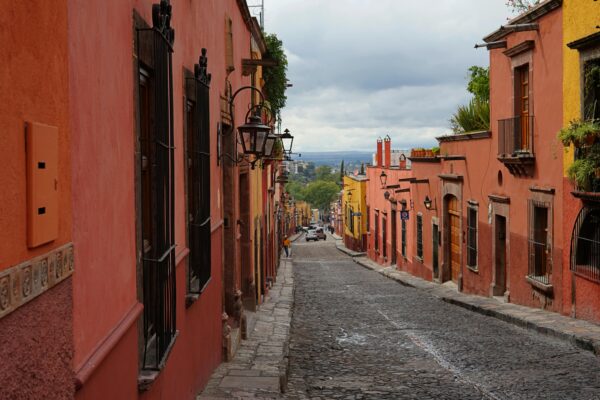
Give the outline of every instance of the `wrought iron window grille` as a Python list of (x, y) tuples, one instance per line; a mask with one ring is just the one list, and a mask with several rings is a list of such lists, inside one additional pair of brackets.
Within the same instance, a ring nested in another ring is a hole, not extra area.
[(142, 154), (140, 158), (142, 175), (141, 186), (141, 227), (143, 243), (142, 270), (142, 295), (144, 306), (143, 329), (143, 338), (144, 344), (141, 356), (141, 369), (159, 371), (164, 365), (167, 356), (177, 334), (176, 325), (176, 298), (174, 212), (174, 162), (172, 54), (173, 50), (174, 32), (170, 25), (172, 7), (167, 0), (163, 0), (158, 4), (154, 4), (152, 8), (153, 28), (136, 28), (136, 34), (140, 80), (140, 141)]

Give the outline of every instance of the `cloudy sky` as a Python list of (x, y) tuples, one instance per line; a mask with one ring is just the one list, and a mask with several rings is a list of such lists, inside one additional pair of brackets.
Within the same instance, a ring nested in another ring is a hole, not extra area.
[(288, 77), (294, 86), (287, 91), (288, 101), (282, 115), (284, 128), (290, 129), (295, 136), (294, 151), (373, 150), (377, 137), (390, 134), (394, 149), (435, 145), (434, 137), (449, 132), (449, 118), (459, 105), (469, 100), (465, 87), (468, 67), (472, 65), (488, 66), (488, 52), (484, 49), (474, 50), (473, 45), (505, 22), (510, 13), (503, 0), (265, 0), (265, 30), (277, 34), (284, 43), (289, 63)]

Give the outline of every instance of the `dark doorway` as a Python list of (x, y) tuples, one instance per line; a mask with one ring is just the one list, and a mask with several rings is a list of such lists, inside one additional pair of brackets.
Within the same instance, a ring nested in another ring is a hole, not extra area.
[(450, 196), (447, 201), (447, 212), (448, 210), (447, 218), (449, 230), (448, 250), (450, 265), (450, 277), (453, 282), (458, 282), (458, 280), (460, 269), (461, 247), (460, 209), (458, 201), (456, 197)]
[(506, 291), (506, 219), (504, 216), (496, 215), (495, 218), (495, 285), (493, 291), (493, 296), (503, 296)]
[(391, 252), (391, 264), (396, 264), (397, 260), (397, 229), (396, 214), (396, 210), (392, 210), (391, 215), (391, 247), (392, 245)]
[(439, 229), (438, 224), (433, 224), (432, 229), (432, 249), (433, 277), (437, 277), (439, 273), (439, 259), (438, 255), (439, 251)]

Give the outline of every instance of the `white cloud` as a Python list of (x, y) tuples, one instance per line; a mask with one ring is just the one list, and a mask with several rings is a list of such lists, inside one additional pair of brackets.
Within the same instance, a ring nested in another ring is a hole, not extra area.
[(467, 101), (466, 76), (469, 65), (488, 65), (488, 53), (484, 49), (474, 50), (473, 45), (505, 22), (509, 13), (504, 0), (295, 0), (265, 0), (266, 31), (275, 33), (283, 40), (289, 62), (288, 78), (295, 85), (287, 91), (288, 103), (282, 114), (283, 125), (295, 133), (295, 148), (302, 151), (337, 150), (373, 150), (376, 137), (390, 133), (395, 147), (435, 145), (434, 137), (449, 131), (449, 119), (458, 105)]

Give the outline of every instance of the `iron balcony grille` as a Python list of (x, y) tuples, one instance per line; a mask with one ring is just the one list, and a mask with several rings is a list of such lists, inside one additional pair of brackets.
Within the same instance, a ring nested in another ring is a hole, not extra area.
[(580, 212), (575, 224), (571, 241), (571, 253), (570, 268), (577, 274), (596, 282), (600, 282), (600, 208), (591, 208), (585, 207)]
[[(137, 30), (138, 58), (140, 65), (140, 74), (148, 70), (147, 84), (145, 90), (148, 94), (147, 100), (140, 99), (140, 117), (142, 128), (141, 146), (144, 153), (141, 162), (141, 169), (145, 175), (141, 183), (142, 221), (142, 235), (144, 243), (144, 255), (142, 259), (142, 280), (144, 311), (143, 335), (144, 343), (141, 365), (144, 370), (158, 370), (162, 368), (171, 345), (176, 335), (176, 292), (174, 218), (174, 161), (172, 75), (172, 39), (175, 35), (169, 25), (170, 17), (170, 5), (164, 0), (153, 6), (153, 16), (154, 28)], [(143, 65), (145, 59), (152, 65)]]
[(534, 128), (534, 116), (529, 116), (523, 117), (519, 116), (506, 119), (498, 120), (498, 141), (498, 156), (502, 158), (511, 157), (517, 157), (523, 154), (534, 155), (534, 142), (533, 138)]
[(417, 215), (417, 224), (416, 222), (417, 228), (417, 256), (420, 258), (424, 257), (423, 256), (423, 248), (422, 227), (422, 217), (421, 215)]
[(551, 277), (551, 267), (552, 257), (551, 250), (548, 244), (548, 228), (550, 203), (533, 200), (529, 200), (528, 213), (529, 228), (528, 251), (528, 277), (545, 285), (550, 285)]
[(470, 207), (468, 211), (468, 219), (467, 226), (468, 224), (467, 245), (467, 265), (476, 269), (477, 265), (477, 209)]

